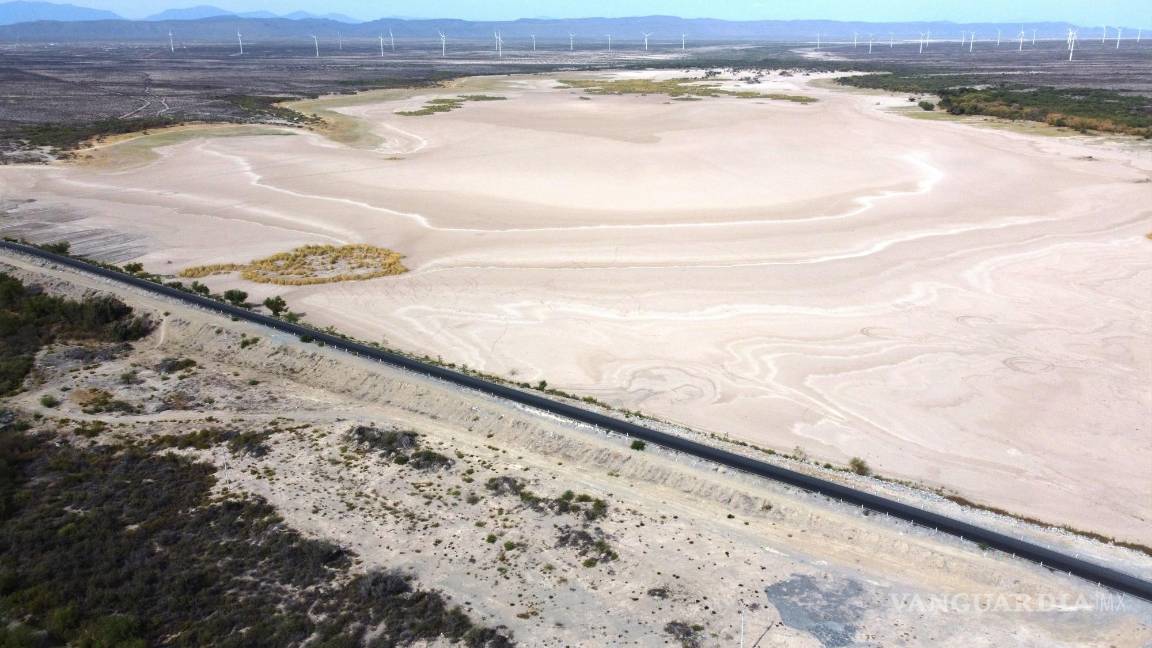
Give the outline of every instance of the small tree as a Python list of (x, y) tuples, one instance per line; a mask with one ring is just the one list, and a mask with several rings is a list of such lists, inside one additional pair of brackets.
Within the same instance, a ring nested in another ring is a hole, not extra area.
[(276, 296), (264, 299), (263, 305), (271, 312), (273, 316), (279, 317), (281, 313), (287, 309), (287, 305), (285, 301), (282, 297), (277, 295)]
[(934, 111), (936, 107), (934, 103), (930, 101), (925, 100), (921, 100), (918, 105), (922, 110), (927, 111)]
[(855, 474), (866, 476), (871, 474), (871, 470), (866, 461), (858, 457), (854, 457), (850, 460), (849, 467)]
[(235, 306), (240, 306), (245, 305), (248, 295), (245, 291), (235, 289), (231, 289), (224, 292), (223, 295), (224, 299)]
[(190, 286), (190, 290), (195, 293), (202, 295), (207, 295), (211, 292), (207, 285), (201, 283), (197, 281), (193, 281)]
[(132, 274), (136, 274), (140, 273), (143, 269), (142, 263), (136, 262), (131, 262), (133, 263), (128, 263), (123, 266), (123, 270), (128, 273)]
[(298, 323), (302, 317), (299, 313), (291, 312), (287, 312), (284, 316), (285, 320), (291, 323)]
[(646, 443), (642, 440), (633, 440), (630, 446), (632, 450), (641, 451), (646, 450)]
[(45, 250), (49, 252), (63, 255), (67, 255), (70, 250), (70, 243), (66, 241), (62, 241), (60, 242), (45, 244), (41, 247)]

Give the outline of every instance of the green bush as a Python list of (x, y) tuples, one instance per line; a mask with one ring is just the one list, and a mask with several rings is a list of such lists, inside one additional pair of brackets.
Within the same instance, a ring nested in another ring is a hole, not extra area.
[(353, 574), (353, 556), (335, 544), (306, 538), (283, 523), (273, 508), (260, 498), (223, 498), (213, 493), (215, 467), (146, 448), (77, 447), (5, 429), (0, 436), (0, 646), (72, 645), (93, 647), (197, 646), (318, 646), (407, 645), (438, 640), (478, 648), (506, 648), (511, 642), (497, 631), (475, 626), (462, 610), (450, 606), (438, 592), (414, 590), (404, 577), (388, 570)]
[(54, 396), (50, 394), (43, 394), (39, 400), (41, 405), (47, 408), (56, 408), (60, 403), (59, 399)]
[(642, 440), (633, 440), (630, 445), (630, 449), (638, 451), (644, 451), (646, 448), (646, 443)]
[(34, 356), (42, 346), (57, 340), (119, 342), (138, 339), (152, 330), (148, 319), (132, 316), (132, 309), (116, 299), (106, 296), (86, 298), (82, 301), (74, 301), (27, 290), (20, 281), (4, 273), (0, 273), (0, 395), (9, 394), (20, 388), (26, 375), (32, 369)]
[(925, 100), (921, 100), (918, 105), (922, 110), (930, 112), (935, 110), (936, 106), (933, 102)]

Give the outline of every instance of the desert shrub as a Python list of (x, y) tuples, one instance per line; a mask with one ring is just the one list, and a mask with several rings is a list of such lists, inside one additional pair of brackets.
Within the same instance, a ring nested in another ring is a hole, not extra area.
[(858, 457), (853, 457), (850, 461), (849, 466), (850, 470), (856, 474), (866, 476), (871, 474), (871, 470), (866, 461)]
[(132, 316), (132, 308), (110, 297), (92, 297), (78, 302), (52, 296), (26, 288), (19, 280), (0, 272), (0, 395), (8, 394), (20, 388), (27, 373), (31, 370), (36, 352), (45, 344), (58, 340), (121, 342), (140, 338), (150, 332), (151, 324), (146, 318)]
[(223, 298), (228, 302), (236, 306), (244, 306), (249, 295), (244, 291), (236, 289), (229, 289), (223, 293)]
[(704, 628), (694, 625), (690, 625), (683, 622), (676, 621), (665, 624), (664, 631), (680, 644), (682, 648), (699, 648), (701, 645), (700, 631)]
[(277, 296), (266, 298), (262, 304), (271, 312), (273, 316), (278, 316), (287, 309), (287, 303), (281, 296), (277, 295)]
[(462, 610), (450, 606), (438, 592), (416, 590), (399, 573), (374, 571), (352, 578), (353, 555), (331, 543), (308, 539), (288, 527), (261, 498), (221, 499), (212, 495), (214, 467), (166, 453), (154, 454), (143, 448), (77, 448), (5, 429), (0, 435), (0, 638), (7, 645), (143, 646), (359, 646), (365, 644), (395, 646), (439, 640), (491, 648), (511, 645), (507, 636), (495, 630), (476, 627)]
[(935, 110), (936, 106), (933, 102), (925, 100), (918, 101), (918, 105), (922, 110), (930, 112)]
[(61, 242), (42, 244), (40, 247), (46, 251), (49, 252), (62, 255), (67, 255), (70, 251), (70, 243), (66, 241), (61, 241)]
[(630, 449), (638, 451), (644, 451), (646, 448), (646, 442), (639, 440), (633, 440), (630, 445)]
[(58, 398), (53, 395), (49, 394), (45, 394), (40, 397), (39, 401), (42, 406), (48, 408), (55, 408), (59, 406), (60, 402)]
[(160, 373), (165, 374), (177, 373), (197, 366), (198, 363), (193, 359), (187, 358), (165, 357), (156, 365), (155, 370)]

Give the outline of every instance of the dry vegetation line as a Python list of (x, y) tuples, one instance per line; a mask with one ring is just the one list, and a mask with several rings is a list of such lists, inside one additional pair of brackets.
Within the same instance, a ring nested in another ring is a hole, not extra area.
[[(1152, 583), (1057, 551), (930, 511), (711, 446), (548, 399), (371, 348), (192, 295), (187, 293), (22, 245), (2, 241), (0, 248), (27, 254), (184, 301), (287, 332), (315, 333), (315, 338), (345, 352), (393, 365), (388, 371), (409, 369), (454, 384), (448, 387), (435, 382), (437, 389), (471, 388), (480, 391), (485, 397), (510, 401), (579, 422), (634, 436), (702, 460), (770, 479), (926, 526), (974, 542), (979, 542), (1051, 568), (1055, 568), (1099, 584), (1152, 601)], [(418, 386), (409, 381), (384, 380), (385, 392), (378, 392), (382, 370), (376, 362), (363, 371), (352, 372), (347, 364), (328, 357), (330, 371), (321, 371), (318, 377), (323, 388), (412, 410), (412, 401), (428, 396), (431, 385)], [(312, 353), (311, 362), (302, 367), (283, 362), (290, 347), (277, 348), (276, 367), (262, 367), (279, 375), (291, 375), (302, 381), (322, 367), (321, 354)], [(188, 350), (199, 352), (212, 347), (208, 340), (197, 338), (201, 335), (218, 335), (222, 328), (206, 323), (201, 325)], [(443, 415), (443, 402), (422, 412), (437, 419)], [(387, 398), (398, 383), (408, 392), (403, 399)], [(236, 352), (229, 349), (229, 362), (238, 362)], [(857, 532), (846, 533), (845, 539), (858, 540)], [(939, 566), (948, 566), (948, 560), (932, 561)], [(713, 485), (700, 494), (715, 493)], [(596, 450), (603, 459), (606, 448)], [(269, 360), (261, 350), (262, 362)], [(894, 553), (906, 555), (907, 548)], [(502, 414), (489, 419), (502, 420)]]
[(365, 280), (386, 276), (400, 275), (408, 271), (401, 261), (403, 255), (388, 249), (361, 243), (342, 246), (326, 245), (308, 245), (243, 264), (228, 263), (190, 267), (180, 272), (179, 277), (196, 279), (210, 276), (239, 272), (243, 279), (258, 283), (297, 286)]

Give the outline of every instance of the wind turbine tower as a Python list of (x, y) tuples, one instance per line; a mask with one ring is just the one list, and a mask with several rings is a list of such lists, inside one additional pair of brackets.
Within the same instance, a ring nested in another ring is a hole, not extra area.
[(237, 31), (237, 35), (239, 46), (239, 54), (242, 55), (244, 54), (242, 35), (239, 31)]
[(442, 31), (438, 31), (442, 46), (442, 57), (446, 57), (446, 35)]
[(1071, 62), (1073, 58), (1075, 46), (1077, 39), (1078, 33), (1074, 30), (1070, 30), (1069, 43), (1069, 56), (1068, 60)]
[(854, 31), (853, 36), (853, 45), (854, 49), (856, 49), (858, 45), (858, 32)]
[(575, 34), (570, 32), (569, 34), (570, 46), (570, 52), (574, 51), (574, 38)]
[(383, 59), (384, 55), (384, 40), (382, 35), (380, 35), (379, 38), (379, 45), (380, 55)]
[(996, 47), (999, 47), (1001, 43), (1001, 29), (997, 29), (997, 36)]
[(1032, 32), (1031, 45), (1035, 47), (1037, 29), (1033, 29)]
[(644, 43), (644, 47), (645, 51), (648, 51), (649, 47), (649, 37), (653, 34), (651, 33), (643, 33)]
[(890, 48), (891, 50), (894, 46), (894, 35), (891, 31), (890, 33), (890, 37), (889, 42)]
[(318, 44), (318, 37), (314, 35), (310, 36), (313, 38), (314, 42), (315, 52), (315, 56), (316, 58), (320, 58), (320, 56)]
[(537, 51), (537, 42), (535, 34), (531, 35), (532, 44), (532, 48), (534, 52)]
[(612, 36), (611, 34), (607, 34), (608, 44), (608, 51), (611, 52), (612, 50)]
[(170, 45), (170, 52), (174, 54), (174, 42), (173, 35), (171, 30), (170, 29), (168, 33)]
[(1107, 26), (1105, 25), (1102, 30), (1101, 41), (1102, 46), (1105, 42), (1107, 33)]
[(1116, 44), (1116, 49), (1119, 49), (1120, 47), (1122, 31), (1122, 28), (1118, 27), (1117, 29)]
[(922, 54), (924, 50), (925, 38), (923, 33), (921, 33), (920, 36), (919, 53)]
[(817, 38), (816, 51), (820, 50), (822, 44), (821, 41), (821, 34), (819, 33), (817, 34)]
[(873, 35), (871, 34), (869, 35), (868, 48), (868, 53), (872, 55), (873, 43)]
[(391, 28), (389, 28), (389, 37), (391, 50), (394, 54), (395, 52), (395, 45), (393, 33)]
[(969, 52), (972, 53), (975, 39), (975, 32), (971, 32), (970, 34), (969, 43)]
[(1018, 52), (1022, 52), (1023, 48), (1024, 36), (1024, 31), (1022, 30), (1018, 33), (1019, 43)]
[(686, 35), (682, 33), (682, 51), (686, 51)]

